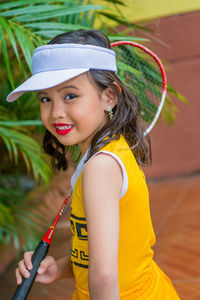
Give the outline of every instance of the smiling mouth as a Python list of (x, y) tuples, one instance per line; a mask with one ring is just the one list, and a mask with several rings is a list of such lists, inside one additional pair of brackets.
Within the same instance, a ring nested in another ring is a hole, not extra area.
[(57, 134), (61, 135), (65, 135), (69, 133), (74, 127), (74, 125), (63, 124), (59, 123), (59, 124), (54, 123), (53, 126), (55, 127)]

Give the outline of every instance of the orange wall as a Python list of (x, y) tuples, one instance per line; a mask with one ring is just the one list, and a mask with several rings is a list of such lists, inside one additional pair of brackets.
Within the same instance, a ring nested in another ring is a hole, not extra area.
[[(163, 122), (158, 123), (150, 134), (152, 142), (153, 161), (153, 165), (144, 171), (151, 178), (155, 178), (169, 176), (173, 176), (200, 171), (200, 80), (200, 40), (199, 36), (200, 22), (200, 11), (183, 14), (158, 19), (148, 24), (148, 27), (154, 29), (155, 31), (151, 38), (151, 42), (146, 45), (157, 53), (160, 58), (167, 60), (166, 67), (168, 82), (185, 96), (189, 101), (188, 106), (175, 99), (175, 103), (178, 107), (179, 111), (177, 115), (174, 125), (167, 125)], [(158, 42), (158, 39), (162, 40), (162, 43)]]

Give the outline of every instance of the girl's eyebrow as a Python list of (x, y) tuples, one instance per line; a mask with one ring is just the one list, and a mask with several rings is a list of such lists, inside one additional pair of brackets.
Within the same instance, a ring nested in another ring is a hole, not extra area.
[[(73, 85), (68, 85), (70, 86), (65, 86), (58, 89), (57, 92), (59, 92), (63, 90), (64, 89), (68, 89), (73, 88), (79, 90), (78, 87), (77, 87)], [(48, 93), (40, 91), (36, 94), (38, 95), (43, 94), (48, 95)]]
[(59, 92), (64, 89), (68, 89), (73, 88), (79, 90), (78, 87), (77, 87), (73, 85), (68, 85), (70, 86), (65, 86), (58, 89), (57, 92)]
[(48, 95), (47, 93), (43, 92), (37, 92), (37, 95), (43, 94)]

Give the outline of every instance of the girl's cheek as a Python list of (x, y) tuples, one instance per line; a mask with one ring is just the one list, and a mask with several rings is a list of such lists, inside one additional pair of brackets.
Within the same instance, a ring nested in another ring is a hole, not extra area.
[(42, 122), (44, 123), (45, 120), (43, 111), (40, 109), (40, 117)]
[(41, 108), (40, 113), (41, 120), (45, 126), (46, 127), (48, 127), (48, 115), (47, 110), (46, 112), (43, 108), (42, 110)]

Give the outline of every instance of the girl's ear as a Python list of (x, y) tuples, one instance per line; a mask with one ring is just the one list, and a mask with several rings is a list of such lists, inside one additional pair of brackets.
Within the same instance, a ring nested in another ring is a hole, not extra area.
[(104, 90), (103, 91), (101, 94), (101, 98), (103, 102), (105, 112), (106, 111), (108, 111), (108, 106), (109, 106), (113, 109), (116, 105), (118, 101), (117, 95), (115, 94), (114, 90), (110, 89), (112, 88), (109, 88), (109, 87)]

